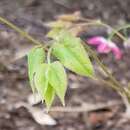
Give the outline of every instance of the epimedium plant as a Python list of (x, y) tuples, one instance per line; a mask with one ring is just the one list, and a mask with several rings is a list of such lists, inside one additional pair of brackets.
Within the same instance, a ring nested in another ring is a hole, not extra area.
[[(90, 48), (90, 46), (85, 43), (80, 37), (77, 37), (78, 32), (79, 32), (86, 26), (95, 26), (93, 25), (103, 26), (109, 28), (112, 32), (108, 39), (109, 43), (115, 34), (120, 37), (123, 41), (127, 41), (127, 38), (120, 33), (119, 31), (125, 28), (129, 28), (129, 25), (115, 29), (99, 20), (93, 20), (82, 18), (78, 11), (78, 13), (68, 15), (64, 15), (58, 16), (57, 20), (49, 23), (45, 24), (51, 28), (47, 35), (47, 37), (51, 39), (49, 43), (42, 44), (42, 43), (32, 37), (27, 33), (23, 31), (16, 26), (0, 16), (0, 21), (6, 24), (36, 45), (29, 51), (27, 56), (28, 58), (28, 73), (29, 77), (30, 85), (32, 89), (33, 93), (38, 92), (43, 102), (45, 100), (46, 105), (48, 109), (50, 108), (56, 95), (58, 96), (64, 106), (65, 104), (65, 96), (67, 88), (67, 83), (68, 83), (67, 79), (66, 68), (73, 72), (74, 72), (82, 76), (90, 77), (94, 80), (100, 80), (105, 84), (111, 87), (119, 93), (125, 102), (126, 108), (130, 109), (129, 101), (130, 103), (130, 97), (129, 84), (127, 87), (123, 87), (121, 83), (117, 81), (109, 71), (109, 70), (102, 62), (98, 57), (94, 50)], [(101, 49), (103, 45), (103, 52), (109, 52), (111, 49), (115, 53), (117, 53), (117, 59), (121, 56), (118, 48), (113, 43), (111, 44), (115, 46), (107, 45), (107, 40), (103, 40), (98, 37), (98, 41), (101, 44), (97, 43), (91, 41), (90, 44), (99, 44)], [(94, 68), (90, 60), (89, 55), (96, 61), (99, 66), (104, 72), (108, 76), (109, 80), (105, 80), (99, 76), (94, 73)], [(105, 41), (105, 43), (101, 43), (101, 41)]]
[[(30, 51), (28, 55), (28, 59), (29, 77), (33, 92), (36, 89), (43, 99), (45, 100), (47, 107), (50, 107), (54, 99), (55, 95), (56, 94), (60, 99), (63, 105), (65, 105), (64, 99), (67, 87), (67, 78), (66, 73), (64, 67), (74, 72), (83, 76), (87, 76), (92, 77), (94, 73), (92, 65), (87, 53), (85, 49), (81, 43), (81, 39), (75, 37), (65, 29), (61, 29), (57, 31), (54, 33), (55, 29), (48, 33), (48, 37), (54, 38), (53, 39), (53, 43), (49, 46), (47, 54), (45, 52), (42, 46), (38, 46), (34, 48)], [(52, 55), (57, 58), (56, 62), (51, 60), (51, 55)]]

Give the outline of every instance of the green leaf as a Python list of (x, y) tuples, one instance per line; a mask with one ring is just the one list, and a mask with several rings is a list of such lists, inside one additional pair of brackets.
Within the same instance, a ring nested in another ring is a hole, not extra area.
[(41, 96), (41, 97), (44, 101), (44, 99), (48, 86), (48, 76), (49, 66), (46, 64), (42, 64), (38, 66), (35, 74), (34, 79), (35, 86), (38, 92)]
[(54, 28), (48, 32), (47, 37), (51, 38), (56, 39), (58, 35), (60, 32), (61, 28)]
[(36, 88), (38, 92), (42, 97), (42, 99), (44, 99), (48, 108), (49, 109), (54, 99), (55, 93), (57, 94), (61, 101), (64, 106), (64, 99), (66, 91), (67, 85), (67, 79), (66, 74), (64, 68), (60, 62), (53, 62), (55, 63), (47, 64), (43, 64), (39, 65), (39, 66), (36, 71), (36, 73), (34, 77), (35, 81), (34, 79)]
[(64, 68), (60, 62), (56, 61), (56, 62), (50, 64), (49, 72), (48, 79), (49, 77), (49, 82), (53, 88), (54, 88), (56, 93), (60, 99), (63, 105), (65, 105), (64, 100), (65, 95), (67, 87), (67, 78), (66, 73), (64, 69)]
[(29, 53), (27, 57), (28, 57), (28, 72), (30, 83), (33, 91), (33, 93), (35, 89), (34, 88), (34, 82), (33, 84), (34, 75), (36, 71), (36, 70), (39, 66), (40, 64), (44, 62), (45, 58), (45, 53), (43, 49), (44, 48), (38, 47), (36, 47), (32, 49)]
[(62, 31), (62, 33), (60, 33), (59, 37), (59, 41), (53, 45), (53, 55), (59, 59), (64, 66), (74, 72), (83, 76), (87, 76), (91, 77), (93, 74), (93, 67), (89, 58), (82, 44), (81, 45), (81, 41), (80, 39), (73, 36), (68, 32), (66, 31)]
[(41, 96), (42, 100), (45, 100), (46, 105), (48, 109), (49, 109), (52, 104), (53, 101), (55, 96), (55, 91), (53, 87), (52, 86), (51, 84), (50, 86), (49, 79), (49, 75), (48, 77), (50, 65), (46, 64), (42, 64), (37, 68), (36, 73), (34, 79), (36, 88), (38, 92)]
[(46, 92), (44, 96), (45, 102), (48, 109), (48, 111), (51, 106), (53, 102), (55, 95), (55, 91), (53, 87), (49, 84), (48, 85)]

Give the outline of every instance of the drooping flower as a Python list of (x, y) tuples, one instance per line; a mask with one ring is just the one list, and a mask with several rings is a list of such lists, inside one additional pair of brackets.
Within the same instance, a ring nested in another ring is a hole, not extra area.
[(116, 59), (121, 59), (122, 57), (122, 53), (119, 47), (113, 42), (104, 38), (105, 37), (99, 36), (94, 36), (96, 37), (89, 38), (87, 41), (88, 44), (93, 45), (97, 47), (97, 51), (100, 53), (102, 53), (106, 54), (110, 52), (112, 52), (114, 55)]

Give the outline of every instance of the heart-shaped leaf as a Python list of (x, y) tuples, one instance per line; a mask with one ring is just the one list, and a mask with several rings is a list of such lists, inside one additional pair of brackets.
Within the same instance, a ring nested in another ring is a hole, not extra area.
[(93, 74), (93, 67), (89, 58), (82, 44), (81, 45), (81, 41), (80, 39), (73, 36), (68, 32), (66, 31), (62, 31), (59, 36), (59, 41), (56, 42), (53, 46), (53, 52), (54, 56), (56, 56), (61, 62), (64, 66), (74, 72), (83, 76), (90, 76), (90, 78)]
[(34, 88), (34, 82), (33, 84), (34, 75), (36, 71), (36, 70), (39, 66), (40, 64), (44, 62), (45, 58), (45, 53), (42, 47), (36, 47), (32, 49), (27, 56), (28, 58), (28, 72), (30, 83), (33, 91), (33, 93), (35, 89)]
[(50, 64), (48, 79), (49, 79), (49, 82), (53, 88), (54, 88), (56, 93), (60, 99), (63, 105), (65, 104), (64, 101), (64, 99), (67, 87), (67, 78), (66, 73), (64, 69), (64, 68), (60, 62), (56, 61), (56, 62)]

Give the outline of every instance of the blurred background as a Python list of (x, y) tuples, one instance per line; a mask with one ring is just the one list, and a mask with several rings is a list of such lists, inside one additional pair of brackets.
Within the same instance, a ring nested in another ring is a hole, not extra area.
[[(32, 94), (28, 80), (27, 69), (27, 62), (26, 57), (18, 59), (28, 52), (32, 45), (28, 40), (23, 38), (13, 30), (4, 25), (5, 24), (0, 23), (0, 130), (73, 130), (77, 129), (82, 130), (130, 130), (130, 120), (122, 115), (125, 109), (123, 102), (119, 95), (113, 90), (100, 82), (94, 81), (88, 78), (82, 77), (75, 74), (70, 71), (68, 75), (69, 83), (68, 90), (66, 96), (66, 107), (63, 109), (58, 99), (55, 100), (53, 107), (58, 106), (58, 108), (47, 114), (42, 112), (45, 107), (42, 103), (41, 105), (38, 96), (34, 102)], [(44, 36), (47, 31), (47, 28), (45, 28), (44, 23), (55, 19), (55, 16), (62, 14), (68, 13), (72, 13), (76, 11), (81, 11), (82, 15), (87, 18), (94, 19), (101, 19), (112, 26), (117, 26), (129, 23), (130, 19), (130, 0), (0, 0), (0, 16), (4, 17), (30, 34), (41, 41), (44, 41)], [(117, 44), (120, 46), (123, 53), (123, 57), (120, 61), (115, 60), (112, 54), (104, 55), (99, 55), (104, 62), (110, 69), (111, 73), (123, 84), (127, 84), (130, 80), (130, 47), (124, 48), (121, 44), (120, 40)], [(94, 61), (93, 62), (94, 66), (95, 64), (95, 69), (99, 69)], [(97, 33), (100, 30), (96, 29)]]

